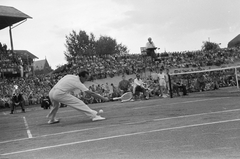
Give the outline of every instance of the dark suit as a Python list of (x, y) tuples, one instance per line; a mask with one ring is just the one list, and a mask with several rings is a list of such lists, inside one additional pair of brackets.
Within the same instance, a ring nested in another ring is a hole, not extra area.
[(17, 94), (19, 95), (15, 94), (14, 94), (12, 98), (11, 111), (11, 113), (12, 115), (16, 106), (20, 106), (22, 110), (22, 112), (25, 112), (25, 109), (23, 103), (24, 100), (22, 94)]
[(44, 96), (42, 97), (41, 98), (41, 107), (44, 109), (50, 109), (51, 102), (49, 96)]

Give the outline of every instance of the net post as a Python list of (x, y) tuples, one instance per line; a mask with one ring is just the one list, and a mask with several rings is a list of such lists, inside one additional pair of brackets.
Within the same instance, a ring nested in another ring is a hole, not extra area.
[(173, 98), (173, 95), (171, 83), (171, 78), (169, 73), (166, 75), (168, 76), (169, 88), (170, 98)]
[(237, 89), (239, 89), (238, 76), (237, 67), (235, 67), (235, 74), (237, 86)]

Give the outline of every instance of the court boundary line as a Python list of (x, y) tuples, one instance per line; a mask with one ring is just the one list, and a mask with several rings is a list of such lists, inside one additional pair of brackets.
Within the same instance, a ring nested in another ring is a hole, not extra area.
[(31, 149), (20, 151), (11, 152), (7, 153), (0, 154), (2, 156), (14, 155), (17, 154), (31, 152), (35, 151), (44, 150), (48, 149), (61, 147), (73, 145), (87, 143), (91, 142), (95, 142), (105, 140), (118, 138), (125, 137), (133, 136), (137, 135), (141, 135), (150, 133), (166, 131), (171, 130), (169, 131), (176, 130), (186, 128), (190, 128), (204, 126), (216, 124), (220, 124), (224, 123), (240, 121), (239, 117), (238, 119), (224, 120), (215, 122), (211, 122), (198, 124), (187, 125), (183, 126), (173, 127), (168, 128), (158, 129), (147, 131), (142, 131), (133, 133), (129, 133), (120, 135), (116, 135), (104, 137), (92, 139), (85, 140), (74, 142), (67, 143), (54, 145), (52, 146), (48, 146)]
[(33, 138), (33, 137), (30, 130), (25, 116), (23, 116), (23, 118), (26, 129), (28, 137), (29, 138)]
[[(192, 100), (180, 102), (170, 103), (162, 104), (165, 106), (171, 105), (182, 104), (193, 103), (202, 102), (216, 100), (230, 98), (232, 97), (220, 97), (222, 98), (218, 97), (220, 98), (213, 98), (207, 99), (209, 98), (198, 100)], [(160, 106), (158, 105), (153, 105), (149, 106), (141, 107), (131, 108), (135, 110), (140, 109), (145, 109), (146, 108)]]
[(113, 127), (117, 126), (126, 125), (138, 124), (148, 122), (152, 122), (168, 120), (181, 118), (185, 118), (197, 116), (201, 116), (213, 114), (218, 114), (231, 112), (240, 111), (240, 109), (229, 109), (231, 110), (218, 111), (203, 113), (197, 114), (185, 115), (173, 117), (163, 118), (159, 118), (148, 120), (144, 120), (136, 122), (131, 122), (118, 124), (114, 124), (105, 126), (95, 127), (83, 129), (77, 130), (67, 131), (56, 133), (43, 135), (37, 136), (30, 138), (24, 138), (12, 140), (2, 141), (1, 140), (0, 144), (5, 144), (5, 143), (21, 141), (31, 139), (37, 139), (39, 138), (52, 136), (66, 134), (81, 132), (86, 131), (98, 129), (101, 129)]

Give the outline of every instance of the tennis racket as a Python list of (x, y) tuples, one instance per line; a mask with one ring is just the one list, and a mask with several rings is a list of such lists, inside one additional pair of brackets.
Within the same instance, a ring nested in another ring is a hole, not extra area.
[(124, 93), (121, 97), (116, 97), (112, 99), (115, 100), (121, 100), (121, 102), (126, 102), (131, 100), (133, 96), (132, 93), (133, 92), (128, 92)]

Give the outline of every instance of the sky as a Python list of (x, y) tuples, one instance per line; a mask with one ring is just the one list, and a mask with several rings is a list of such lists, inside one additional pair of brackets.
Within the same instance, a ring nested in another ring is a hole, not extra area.
[[(217, 43), (221, 43), (220, 48), (226, 48), (229, 41), (240, 34), (240, 23), (239, 19), (240, 15), (240, 0), (0, 0), (0, 5), (11, 6), (32, 17), (12, 30), (14, 50), (27, 50), (38, 57), (36, 60), (42, 60), (46, 58), (53, 69), (66, 63), (64, 53), (66, 50), (66, 38), (73, 30), (77, 32), (81, 30), (87, 32), (87, 34), (93, 33), (97, 39), (102, 35), (111, 37), (117, 40), (117, 43), (121, 43), (129, 48), (130, 53), (140, 53), (140, 48), (145, 46), (149, 37), (151, 37), (156, 46), (160, 48), (157, 52), (160, 53), (165, 51), (169, 52), (182, 51), (192, 51), (201, 49), (202, 41), (209, 41)], [(10, 49), (9, 27), (0, 31), (0, 42), (7, 45)]]

